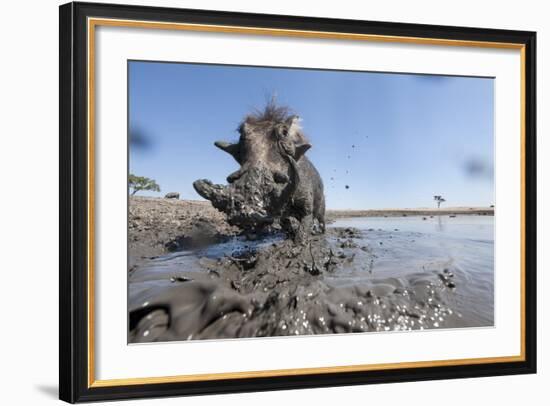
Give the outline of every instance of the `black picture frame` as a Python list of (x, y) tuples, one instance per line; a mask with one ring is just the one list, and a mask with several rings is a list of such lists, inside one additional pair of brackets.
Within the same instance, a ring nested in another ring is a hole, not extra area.
[[(150, 7), (84, 3), (68, 3), (60, 7), (60, 33), (59, 37), (60, 61), (60, 99), (59, 112), (60, 134), (60, 253), (59, 287), (60, 337), (59, 346), (60, 360), (60, 399), (72, 403), (76, 402), (169, 396), (228, 393), (396, 382), (536, 373), (536, 59), (536, 32), (333, 19)], [(460, 365), (420, 367), (382, 370), (328, 373), (183, 382), (157, 383), (94, 387), (89, 381), (88, 320), (87, 312), (89, 289), (87, 276), (88, 256), (88, 222), (87, 131), (88, 120), (87, 93), (87, 20), (90, 17), (250, 27), (421, 38), (518, 44), (522, 46), (525, 54), (524, 91), (524, 134), (525, 161), (524, 210), (524, 335), (524, 359), (518, 361)]]

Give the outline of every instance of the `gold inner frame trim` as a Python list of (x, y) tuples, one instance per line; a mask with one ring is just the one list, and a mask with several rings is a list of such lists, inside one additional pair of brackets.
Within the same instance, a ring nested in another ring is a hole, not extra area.
[[(259, 378), (304, 375), (387, 370), (402, 368), (418, 368), (500, 363), (525, 361), (525, 196), (525, 138), (526, 134), (525, 99), (525, 45), (516, 43), (459, 40), (333, 32), (200, 24), (175, 23), (99, 18), (89, 18), (87, 31), (88, 53), (87, 69), (88, 91), (88, 267), (87, 273), (88, 295), (88, 388), (169, 383), (231, 379)], [(287, 37), (346, 40), (443, 46), (475, 47), (519, 50), (521, 69), (520, 81), (521, 85), (520, 117), (521, 191), (521, 229), (520, 304), (520, 355), (510, 356), (390, 363), (286, 369), (184, 375), (100, 380), (95, 380), (95, 320), (94, 311), (95, 303), (94, 252), (95, 230), (94, 204), (95, 187), (95, 30), (97, 26), (123, 27), (222, 33)]]

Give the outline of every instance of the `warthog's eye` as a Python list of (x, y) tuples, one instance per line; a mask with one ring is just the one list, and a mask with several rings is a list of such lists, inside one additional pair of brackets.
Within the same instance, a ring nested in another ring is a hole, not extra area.
[(284, 184), (289, 182), (289, 177), (285, 174), (279, 171), (275, 171), (273, 174), (273, 177), (276, 183)]
[(286, 138), (288, 135), (288, 129), (286, 126), (282, 125), (275, 127), (275, 135), (279, 138)]

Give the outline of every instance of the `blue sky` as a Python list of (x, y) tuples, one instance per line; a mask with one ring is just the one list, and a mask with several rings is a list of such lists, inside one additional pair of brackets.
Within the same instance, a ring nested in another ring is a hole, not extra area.
[(201, 199), (191, 186), (194, 179), (207, 178), (217, 183), (225, 183), (225, 177), (239, 167), (231, 156), (213, 146), (215, 140), (238, 140), (237, 127), (242, 118), (253, 109), (263, 107), (272, 94), (279, 103), (287, 105), (302, 118), (302, 126), (313, 147), (306, 153), (318, 169), (324, 181), (328, 208), (342, 209), (434, 207), (433, 195), (443, 195), (447, 206), (487, 206), (494, 203), (493, 157), (494, 147), (494, 79), (480, 78), (362, 72), (333, 71), (130, 61), (129, 66), (129, 127), (137, 142), (130, 142), (130, 173), (154, 178), (161, 187), (161, 193), (141, 192), (140, 195), (161, 196), (168, 192), (179, 192), (182, 199)]

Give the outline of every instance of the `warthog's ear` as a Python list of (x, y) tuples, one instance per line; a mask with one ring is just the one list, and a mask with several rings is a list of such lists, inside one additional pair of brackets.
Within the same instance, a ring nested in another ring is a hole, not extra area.
[(311, 144), (308, 143), (305, 137), (301, 131), (300, 120), (301, 122), (300, 116), (294, 115), (289, 117), (286, 121), (286, 125), (289, 138), (295, 143), (294, 152), (294, 158), (297, 162), (311, 147)]
[(232, 144), (227, 142), (221, 141), (217, 141), (213, 144), (217, 147), (233, 156), (236, 161), (240, 164), (241, 164), (241, 157), (239, 144)]
[(297, 162), (311, 147), (311, 144), (307, 143), (302, 143), (304, 144), (296, 145), (295, 149), (294, 158)]

